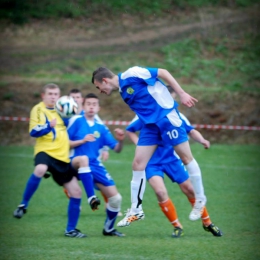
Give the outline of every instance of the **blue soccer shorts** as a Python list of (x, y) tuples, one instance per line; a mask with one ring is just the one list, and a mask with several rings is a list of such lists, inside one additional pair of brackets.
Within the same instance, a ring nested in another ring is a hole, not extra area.
[(178, 111), (174, 109), (173, 111), (161, 119), (157, 122), (152, 124), (148, 124), (144, 125), (139, 134), (138, 146), (148, 146), (152, 145), (159, 144), (163, 141), (167, 145), (176, 146), (184, 142), (188, 141), (188, 136), (184, 126), (184, 122), (180, 119)]
[(94, 183), (99, 183), (105, 186), (115, 186), (115, 183), (111, 176), (107, 171), (105, 167), (99, 162), (95, 163), (90, 163), (91, 175), (92, 173)]
[(176, 182), (177, 184), (181, 184), (189, 178), (189, 175), (184, 166), (181, 160), (178, 159), (174, 160), (170, 163), (168, 161), (165, 165), (163, 162), (159, 164), (148, 164), (145, 171), (146, 171), (146, 176), (147, 180), (148, 180), (154, 176), (159, 176), (163, 178), (164, 178), (164, 173), (170, 178), (172, 182)]

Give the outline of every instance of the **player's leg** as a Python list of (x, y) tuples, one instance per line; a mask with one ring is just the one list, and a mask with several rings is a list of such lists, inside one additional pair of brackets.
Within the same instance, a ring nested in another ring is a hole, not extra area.
[(99, 204), (100, 206), (100, 201), (95, 195), (93, 180), (93, 179), (89, 165), (89, 161), (87, 156), (77, 156), (72, 159), (71, 163), (73, 167), (73, 168), (78, 170), (78, 177), (81, 181), (87, 194), (88, 202), (90, 206), (93, 211), (98, 209)]
[[(193, 161), (193, 158), (189, 144), (188, 139), (187, 133), (182, 121), (180, 118), (177, 110), (174, 110), (167, 115), (167, 116), (160, 120), (156, 123), (160, 129), (162, 138), (166, 143), (171, 144), (174, 148), (174, 150), (179, 157), (185, 165)], [(189, 217), (192, 220), (196, 220), (200, 218), (203, 208), (206, 203), (206, 197), (204, 196), (196, 197), (196, 201), (192, 210)], [(191, 168), (189, 166), (189, 171), (192, 167), (194, 173), (197, 177), (199, 175), (198, 168), (197, 169), (193, 163)], [(196, 182), (198, 188), (198, 184), (199, 178), (196, 177)], [(200, 181), (201, 179), (201, 173), (200, 175)], [(204, 195), (204, 189), (203, 192)]]
[(145, 169), (157, 146), (157, 145), (161, 140), (159, 128), (154, 124), (150, 124), (148, 125), (144, 125), (140, 132), (139, 137), (138, 143), (136, 147), (135, 154), (132, 167), (133, 171), (132, 179), (131, 184), (131, 213), (137, 214), (142, 211), (142, 202), (146, 184), (146, 178)]
[(84, 238), (86, 235), (82, 233), (76, 228), (80, 214), (81, 194), (81, 190), (76, 177), (74, 177), (68, 182), (63, 184), (63, 187), (69, 192), (70, 196), (68, 208), (68, 219), (67, 226), (65, 232), (65, 236), (70, 237)]
[(133, 213), (137, 213), (141, 211), (142, 211), (142, 202), (145, 189), (146, 185), (145, 168), (149, 160), (154, 152), (156, 148), (156, 145), (150, 146), (141, 146), (137, 145), (135, 152), (135, 155), (133, 163), (133, 173), (131, 183), (131, 212)]
[[(206, 206), (205, 206), (202, 212), (201, 218), (203, 227), (205, 231), (211, 232), (214, 236), (221, 236), (223, 235), (220, 229), (216, 226), (212, 222), (208, 213)], [(192, 206), (194, 206), (196, 200), (193, 186), (190, 180), (189, 179), (184, 182), (180, 184), (179, 185), (182, 191), (187, 197)]]
[(13, 212), (13, 216), (19, 219), (27, 212), (27, 208), (30, 201), (32, 197), (38, 188), (42, 178), (46, 172), (48, 168), (48, 158), (45, 153), (40, 153), (36, 155), (35, 160), (35, 166), (36, 164), (34, 171), (29, 178), (25, 187), (22, 200), (15, 211)]
[(160, 176), (153, 176), (153, 177), (149, 179), (149, 183), (153, 189), (157, 197), (159, 206), (164, 214), (168, 219), (170, 223), (174, 226), (174, 231), (172, 235), (173, 237), (177, 238), (181, 236), (183, 236), (183, 228), (180, 222), (179, 223), (177, 212), (175, 207), (173, 203), (169, 197), (168, 196), (167, 190), (164, 183), (163, 178)]
[(114, 227), (114, 225), (121, 208), (121, 204), (122, 198), (120, 194), (117, 190), (115, 185), (111, 186), (106, 186), (100, 183), (96, 183), (96, 184), (108, 200), (106, 207), (106, 219), (104, 225), (103, 231), (103, 235), (108, 236), (116, 236), (121, 237), (125, 236), (125, 235), (117, 231)]
[(195, 196), (196, 200), (194, 204), (193, 208), (189, 216), (190, 220), (196, 220), (200, 218), (204, 207), (206, 203), (206, 197), (204, 193), (204, 188), (203, 188), (201, 172), (199, 167), (197, 163), (193, 157), (191, 152), (189, 142), (187, 141), (182, 143), (175, 146), (174, 145), (174, 149), (179, 156), (180, 158), (183, 162), (189, 174), (191, 182), (193, 186), (195, 192)]
[(119, 211), (120, 213), (122, 197), (121, 196), (117, 190), (114, 180), (112, 178), (105, 168), (105, 167), (100, 165), (99, 163), (96, 164), (92, 163), (91, 166), (92, 172), (94, 179), (95, 184), (100, 190), (108, 200), (108, 202), (106, 206), (106, 219), (104, 225), (103, 231), (103, 235), (108, 236), (117, 236), (121, 237), (125, 235), (117, 231), (114, 227), (115, 222), (118, 214)]

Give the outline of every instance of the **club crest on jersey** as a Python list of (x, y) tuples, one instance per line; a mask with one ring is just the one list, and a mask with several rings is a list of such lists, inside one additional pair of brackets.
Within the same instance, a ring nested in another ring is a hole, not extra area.
[(128, 87), (126, 92), (129, 94), (133, 94), (134, 93), (134, 89), (130, 87)]
[(94, 132), (94, 137), (97, 138), (101, 137), (100, 136), (100, 133), (97, 131)]

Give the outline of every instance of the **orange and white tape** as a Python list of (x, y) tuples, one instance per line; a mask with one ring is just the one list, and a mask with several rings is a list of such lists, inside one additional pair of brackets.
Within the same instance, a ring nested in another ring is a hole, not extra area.
[[(215, 130), (219, 129), (236, 130), (253, 130), (258, 131), (260, 130), (260, 126), (241, 126), (223, 125), (217, 125), (199, 124), (193, 124), (192, 126), (196, 127), (194, 128), (205, 129), (210, 129)], [(132, 122), (130, 121), (109, 120), (103, 120), (104, 124), (109, 125), (113, 125), (126, 126), (130, 124)], [(14, 117), (4, 116), (0, 116), (0, 121), (23, 121), (28, 122), (29, 120), (29, 118), (23, 117)]]

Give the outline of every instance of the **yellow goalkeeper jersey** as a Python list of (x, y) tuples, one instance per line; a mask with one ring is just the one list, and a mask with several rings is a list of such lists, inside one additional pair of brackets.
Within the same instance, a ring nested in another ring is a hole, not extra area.
[[(34, 156), (40, 152), (44, 152), (54, 158), (64, 162), (69, 162), (69, 139), (66, 127), (62, 119), (54, 109), (48, 109), (42, 101), (32, 108), (30, 115), (29, 132), (31, 136), (36, 138), (36, 143), (34, 149)], [(50, 126), (50, 121), (56, 118), (56, 126), (52, 128)]]

